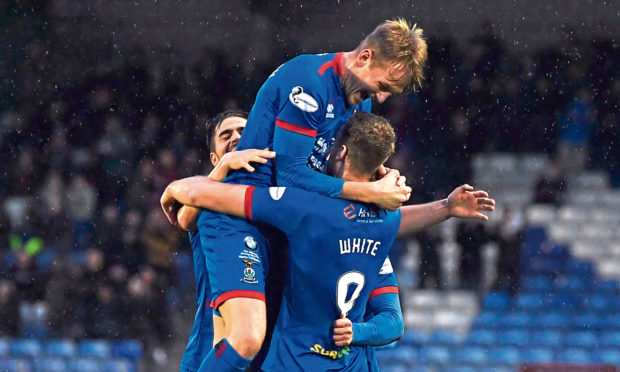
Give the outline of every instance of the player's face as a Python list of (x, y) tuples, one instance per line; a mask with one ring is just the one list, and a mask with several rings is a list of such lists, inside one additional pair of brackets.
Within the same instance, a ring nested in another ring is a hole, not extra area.
[(356, 105), (369, 98), (375, 103), (383, 103), (392, 95), (402, 94), (405, 90), (407, 83), (405, 70), (390, 62), (380, 62), (369, 59), (364, 62), (361, 62), (353, 68), (351, 68), (349, 76), (343, 81), (343, 87), (345, 91), (347, 102), (350, 106)]
[(211, 153), (211, 160), (214, 166), (223, 155), (236, 149), (237, 145), (247, 121), (245, 118), (237, 117), (233, 117), (225, 118), (217, 129), (214, 137), (215, 151)]

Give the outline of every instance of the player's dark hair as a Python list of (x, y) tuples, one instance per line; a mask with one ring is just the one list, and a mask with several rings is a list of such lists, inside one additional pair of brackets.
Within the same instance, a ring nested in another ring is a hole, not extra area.
[(374, 174), (380, 166), (386, 161), (388, 157), (394, 153), (394, 146), (396, 139), (394, 131), (392, 127), (387, 120), (380, 116), (369, 113), (361, 112), (357, 112), (351, 117), (350, 117), (338, 134), (334, 146), (339, 149), (343, 144), (347, 146), (347, 156), (353, 170), (360, 175), (365, 175)]
[(239, 117), (244, 119), (248, 119), (248, 113), (245, 111), (239, 110), (233, 109), (235, 110), (227, 110), (220, 113), (213, 118), (207, 121), (205, 125), (206, 127), (206, 141), (208, 145), (210, 152), (215, 152), (215, 134), (217, 130), (223, 121), (228, 118), (233, 117)]

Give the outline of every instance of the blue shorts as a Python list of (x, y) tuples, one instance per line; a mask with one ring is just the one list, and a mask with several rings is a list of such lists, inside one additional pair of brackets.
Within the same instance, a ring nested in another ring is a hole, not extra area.
[(265, 301), (265, 284), (268, 271), (267, 240), (261, 226), (239, 218), (224, 215), (203, 210), (198, 220), (198, 226), (202, 247), (206, 259), (212, 298), (211, 307), (216, 309), (228, 299), (240, 297), (253, 298)]

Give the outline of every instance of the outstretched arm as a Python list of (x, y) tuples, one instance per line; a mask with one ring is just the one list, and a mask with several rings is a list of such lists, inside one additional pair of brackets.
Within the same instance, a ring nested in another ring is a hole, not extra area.
[(334, 322), (334, 334), (333, 338), (336, 345), (340, 347), (351, 345), (370, 345), (377, 346), (386, 345), (401, 338), (404, 332), (404, 326), (403, 317), (398, 294), (394, 293), (387, 293), (374, 297), (369, 300), (368, 305), (375, 315), (363, 323), (353, 323), (348, 319), (343, 317)]
[[(220, 181), (226, 177), (229, 171), (243, 168), (251, 172), (255, 169), (249, 164), (253, 162), (264, 164), (270, 159), (275, 158), (275, 152), (266, 149), (262, 150), (252, 149), (247, 150), (233, 151), (224, 154), (220, 160), (213, 169), (208, 176), (211, 180)], [(177, 217), (178, 225), (186, 231), (193, 231), (196, 227), (196, 222), (200, 212), (199, 208), (184, 206), (177, 212)]]
[(169, 221), (176, 226), (177, 222), (177, 210), (179, 203), (183, 205), (208, 209), (221, 213), (244, 217), (244, 210), (245, 192), (248, 186), (242, 185), (232, 185), (213, 181), (204, 176), (195, 176), (171, 182), (165, 190), (160, 200), (161, 206)]
[(493, 199), (488, 198), (488, 193), (484, 191), (478, 190), (474, 191), (472, 186), (466, 184), (457, 188), (445, 199), (429, 203), (419, 205), (405, 206), (400, 208), (401, 214), (401, 222), (398, 234), (400, 236), (414, 232), (445, 220), (451, 217), (471, 218), (475, 218), (487, 221), (488, 217), (479, 212), (484, 211), (493, 211), (495, 203)]

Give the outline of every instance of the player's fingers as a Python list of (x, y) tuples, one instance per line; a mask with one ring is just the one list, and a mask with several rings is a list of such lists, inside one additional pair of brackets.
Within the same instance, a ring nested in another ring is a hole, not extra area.
[(487, 198), (479, 198), (478, 200), (477, 198), (478, 204), (491, 205), (495, 205), (495, 201), (493, 199)]
[(242, 167), (250, 172), (254, 172), (255, 169), (250, 164), (246, 162), (242, 162), (241, 165)]
[(478, 190), (473, 192), (474, 196), (478, 198), (488, 198), (489, 196), (489, 195), (486, 191)]
[(483, 214), (478, 212), (479, 213), (476, 213), (474, 217), (477, 218), (481, 219), (485, 221), (488, 221), (489, 217)]
[(347, 346), (351, 343), (349, 342), (351, 341), (345, 340), (341, 341), (335, 341), (335, 345), (338, 347), (342, 347)]
[(405, 176), (401, 176), (397, 178), (397, 183), (396, 181), (397, 186), (402, 187), (406, 185), (406, 178)]
[(473, 186), (472, 186), (468, 184), (465, 184), (461, 186), (464, 190), (468, 191), (472, 191), (474, 189)]
[(257, 150), (256, 155), (261, 157), (264, 158), (270, 159), (271, 158), (275, 158), (276, 154), (274, 151), (264, 150)]
[(377, 174), (378, 172), (379, 178), (382, 178), (387, 174), (388, 170), (382, 164), (378, 169)]
[(479, 205), (478, 208), (478, 210), (495, 211), (494, 210), (495, 207), (491, 205)]

